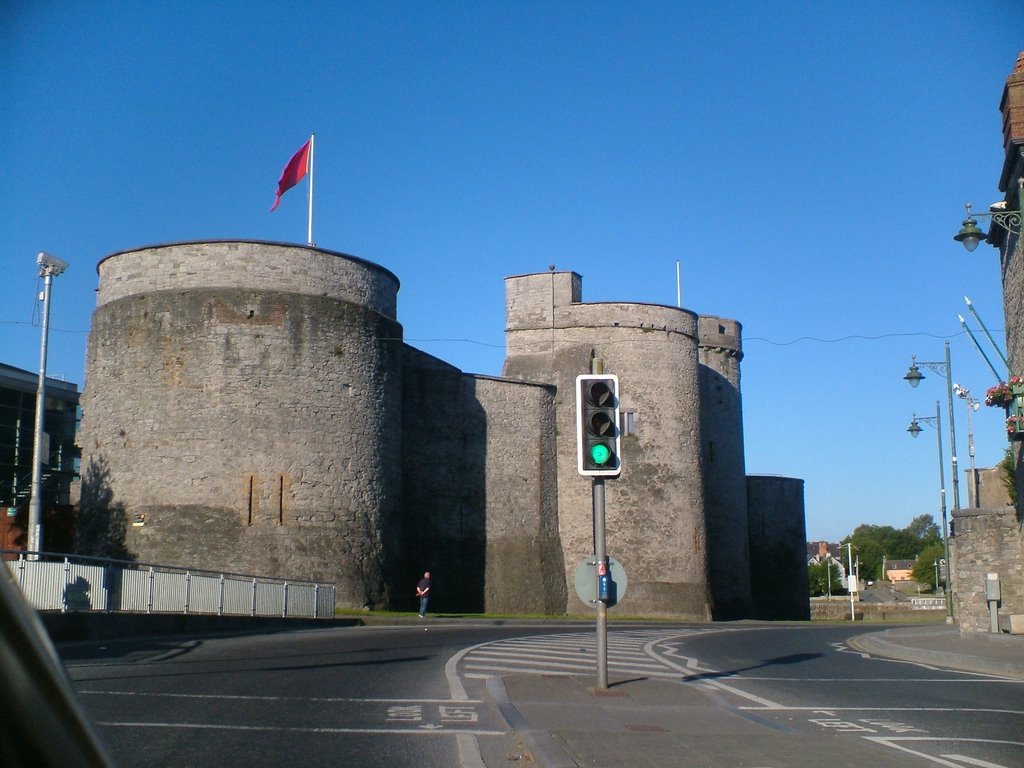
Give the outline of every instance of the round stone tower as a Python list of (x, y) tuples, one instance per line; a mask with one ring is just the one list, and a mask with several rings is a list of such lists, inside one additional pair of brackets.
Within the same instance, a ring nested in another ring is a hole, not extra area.
[[(678, 616), (701, 620), (711, 619), (702, 462), (697, 315), (689, 311), (660, 305), (629, 303), (581, 303), (581, 277), (574, 272), (551, 272), (506, 278), (506, 353), (504, 376), (557, 385), (556, 411), (559, 527), (569, 586), (577, 565), (594, 551), (591, 479), (577, 473), (575, 437), (575, 376), (589, 372), (591, 357), (602, 359), (604, 371), (619, 376), (625, 430), (622, 439), (622, 475), (606, 483), (608, 553), (621, 562), (628, 576), (628, 588), (619, 608), (624, 614)], [(569, 587), (569, 613), (587, 610)]]
[(715, 316), (700, 316), (698, 320), (702, 440), (703, 463), (706, 483), (705, 499), (710, 583), (714, 602), (714, 618), (720, 620), (750, 618), (753, 614), (748, 533), (747, 490), (740, 384), (741, 326), (737, 321)]
[(123, 513), (128, 523), (127, 547), (138, 560), (297, 579), (336, 581), (339, 606), (386, 605), (386, 584), (398, 554), (397, 512), (400, 495), (400, 359), (403, 332), (396, 320), (397, 277), (382, 267), (350, 256), (312, 247), (249, 241), (217, 241), (169, 244), (114, 253), (99, 262), (98, 302), (89, 336), (81, 431), (83, 476), (89, 466), (107, 488), (112, 513)]

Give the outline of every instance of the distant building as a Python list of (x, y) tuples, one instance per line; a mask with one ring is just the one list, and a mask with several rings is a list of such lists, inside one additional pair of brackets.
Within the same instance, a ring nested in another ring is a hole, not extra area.
[(847, 573), (847, 567), (842, 558), (842, 553), (840, 544), (821, 541), (807, 543), (807, 566), (829, 563), (836, 569), (840, 577), (841, 585), (844, 589), (849, 589), (849, 585)]
[[(0, 541), (2, 549), (24, 548), (33, 468), (35, 419), (39, 375), (0, 362), (0, 512)], [(71, 506), (80, 467), (80, 449), (75, 445), (80, 415), (78, 385), (47, 377), (45, 387), (44, 442), (41, 499), (43, 514), (44, 547), (49, 550), (68, 551), (72, 545), (73, 515)]]
[(883, 578), (893, 582), (912, 581), (912, 572), (915, 562), (914, 560), (884, 560), (884, 569)]

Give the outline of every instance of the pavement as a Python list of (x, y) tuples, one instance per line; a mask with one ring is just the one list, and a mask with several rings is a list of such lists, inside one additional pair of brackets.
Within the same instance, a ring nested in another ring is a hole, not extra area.
[[(509, 766), (632, 768), (679, 766), (684, 754), (686, 766), (761, 765), (769, 753), (777, 764), (785, 751), (792, 751), (787, 764), (804, 764), (808, 755), (828, 753), (830, 768), (863, 768), (863, 756), (837, 754), (824, 733), (779, 738), (778, 726), (757, 714), (732, 708), (710, 706), (709, 697), (720, 695), (702, 688), (649, 679), (611, 681), (608, 689), (595, 689), (593, 676), (515, 675), (488, 679), (487, 695), (503, 714), (512, 732), (504, 739), (477, 739), (484, 767)], [(850, 641), (850, 646), (862, 653), (949, 669), (1024, 680), (1024, 635), (977, 633), (963, 636), (955, 625), (919, 625), (866, 632)], [(900, 765), (905, 757), (879, 755), (875, 766)]]

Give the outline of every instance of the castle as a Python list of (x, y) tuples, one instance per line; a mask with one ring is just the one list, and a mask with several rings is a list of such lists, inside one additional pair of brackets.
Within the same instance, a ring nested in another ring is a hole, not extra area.
[(576, 568), (594, 550), (590, 480), (576, 473), (574, 380), (596, 358), (621, 381), (622, 476), (607, 483), (607, 547), (628, 573), (628, 590), (616, 609), (624, 614), (697, 619), (808, 618), (802, 480), (745, 475), (740, 380), (740, 323), (674, 307), (634, 303), (583, 303), (581, 275), (563, 270), (508, 277), (506, 282), (506, 357), (501, 377), (468, 374), (405, 343), (396, 312), (399, 281), (390, 271), (368, 261), (315, 247), (252, 241), (204, 241), (162, 245), (113, 253), (100, 262), (98, 297), (89, 337), (81, 432), (83, 468), (94, 466), (129, 519), (127, 548), (141, 561), (337, 582), (339, 606), (411, 608), (415, 577), (425, 569), (434, 575), (436, 610), (506, 613), (580, 614), (587, 610), (571, 586)]

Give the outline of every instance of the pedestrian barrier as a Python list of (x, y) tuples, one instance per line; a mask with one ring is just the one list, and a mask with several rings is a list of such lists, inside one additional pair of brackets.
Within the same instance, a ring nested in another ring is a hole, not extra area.
[(7, 566), (30, 604), (39, 611), (76, 611), (205, 614), (262, 617), (330, 618), (334, 616), (336, 586), (332, 584), (308, 581), (296, 581), (260, 576), (52, 553), (0, 550), (7, 561)]

